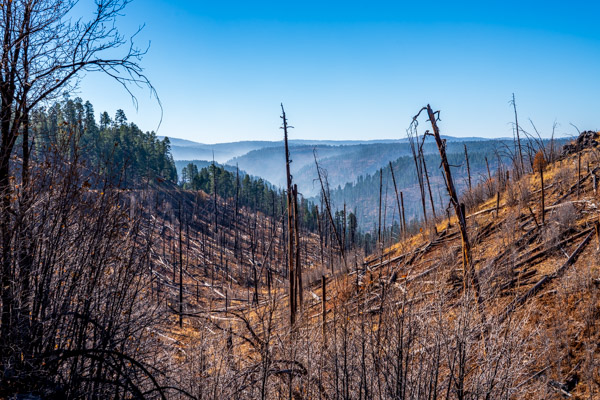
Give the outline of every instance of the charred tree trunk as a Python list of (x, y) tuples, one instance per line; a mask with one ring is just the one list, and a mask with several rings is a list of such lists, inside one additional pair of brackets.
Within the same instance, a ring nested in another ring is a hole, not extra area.
[(322, 282), (322, 334), (323, 346), (326, 346), (327, 341), (326, 334), (326, 301), (327, 297), (326, 286), (326, 279), (325, 275), (322, 275), (321, 284)]
[(476, 296), (479, 297), (479, 287), (471, 257), (471, 250), (468, 235), (464, 205), (459, 202), (457, 193), (455, 189), (448, 160), (446, 155), (445, 142), (442, 141), (436, 121), (436, 113), (434, 113), (428, 104), (426, 109), (431, 123), (434, 137), (439, 150), (442, 165), (444, 173), (445, 181), (449, 196), (457, 217), (461, 238), (463, 257), (464, 281), (464, 288), (467, 289), (469, 284), (474, 287)]
[(215, 238), (217, 238), (218, 227), (217, 223), (218, 219), (217, 198), (217, 185), (216, 168), (214, 158), (214, 151), (213, 153), (212, 171), (213, 173), (213, 196), (214, 218), (214, 230)]
[(380, 182), (379, 193), (379, 197), (378, 226), (378, 240), (380, 246), (382, 242), (381, 222), (382, 206), (382, 174), (383, 169), (380, 169)]
[(342, 233), (343, 238), (343, 242), (344, 250), (346, 250), (346, 245), (347, 247), (346, 240), (346, 229), (347, 225), (346, 218), (346, 204), (344, 201), (343, 214), (343, 235)]
[(489, 184), (491, 185), (492, 179), (490, 170), (489, 165), (489, 163), (487, 157), (485, 157), (486, 169), (487, 169), (488, 179)]
[(499, 190), (497, 193), (496, 204), (496, 218), (498, 217), (499, 213), (500, 194)]
[(465, 159), (466, 163), (468, 179), (468, 183), (469, 191), (473, 190), (472, 189), (472, 184), (470, 166), (469, 161), (468, 152), (466, 144), (464, 144)]
[(397, 202), (397, 205), (399, 216), (400, 225), (402, 226), (402, 224), (403, 208), (401, 207), (400, 200), (394, 173), (392, 163), (390, 160), (389, 165), (391, 174), (394, 187), (395, 194)]
[(239, 168), (236, 163), (236, 177), (235, 194), (234, 229), (235, 229), (234, 248), (234, 253), (237, 257), (238, 252), (239, 240), (238, 219), (239, 197), (239, 188), (240, 184), (239, 173)]
[(182, 205), (179, 203), (178, 217), (179, 221), (179, 244), (178, 248), (179, 252), (179, 323), (181, 329), (183, 325), (183, 253), (182, 249), (183, 245), (182, 238), (182, 222), (181, 209)]
[(541, 222), (543, 226), (545, 223), (545, 199), (544, 178), (544, 168), (542, 164), (541, 164), (539, 168), (541, 183)]
[(424, 220), (426, 225), (428, 224), (425, 195), (422, 168), (419, 155), (414, 142), (415, 138), (409, 133), (409, 141), (414, 162), (419, 185), (423, 215)]
[(580, 193), (581, 177), (581, 152), (579, 152), (578, 155), (578, 164), (577, 169), (578, 173), (577, 180), (577, 199), (581, 198), (580, 197)]
[(297, 283), (297, 290), (295, 291), (297, 294), (298, 300), (297, 304), (301, 309), (303, 304), (303, 283), (302, 279), (301, 252), (300, 240), (299, 225), (298, 198), (298, 193), (297, 186), (298, 185), (294, 184), (293, 188), (294, 204), (293, 202), (294, 212), (293, 214), (294, 218), (294, 224), (295, 246), (295, 267)]
[(600, 223), (599, 221), (595, 221), (595, 230), (597, 242), (597, 251), (600, 251)]
[(321, 256), (321, 266), (324, 267), (324, 244), (323, 231), (321, 222), (321, 218), (319, 212), (318, 206), (315, 205), (315, 210), (317, 222), (319, 237)]
[(512, 99), (512, 104), (514, 109), (515, 119), (515, 126), (517, 141), (518, 148), (519, 164), (519, 169), (518, 170), (521, 176), (524, 172), (523, 170), (524, 166), (523, 157), (520, 138), (520, 130), (518, 122), (516, 103), (514, 94), (513, 92)]
[(328, 190), (326, 190), (320, 166), (319, 166), (316, 154), (316, 151), (313, 151), (313, 154), (317, 170), (322, 192), (322, 194), (326, 207), (327, 212), (332, 229), (339, 246), (344, 264), (347, 270), (345, 252), (341, 242), (341, 238), (337, 229), (336, 228), (332, 213), (328, 195)]
[(405, 211), (403, 195), (403, 192), (400, 192), (400, 196), (402, 212), (402, 221), (403, 231), (405, 235), (407, 232), (406, 226)]
[(288, 144), (288, 126), (285, 111), (283, 106), (281, 104), (284, 135), (285, 154), (286, 162), (287, 194), (288, 227), (288, 245), (289, 281), (289, 298), (290, 320), (290, 325), (292, 328), (295, 324), (296, 318), (296, 305), (295, 301), (296, 297), (295, 288), (296, 281), (294, 267), (295, 262), (294, 249), (294, 223), (293, 219), (292, 178), (290, 171), (290, 156)]
[(421, 155), (424, 171), (424, 172), (426, 179), (426, 184), (427, 182), (429, 196), (434, 220), (434, 228), (435, 226), (435, 219), (437, 219), (434, 202), (432, 194), (430, 182), (427, 168), (425, 158), (422, 152), (421, 151)]

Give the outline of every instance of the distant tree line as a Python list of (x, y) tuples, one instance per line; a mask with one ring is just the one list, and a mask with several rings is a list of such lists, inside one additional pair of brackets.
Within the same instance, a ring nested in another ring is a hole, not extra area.
[[(223, 199), (237, 201), (238, 207), (246, 207), (253, 211), (258, 211), (270, 217), (278, 217), (287, 211), (286, 198), (284, 192), (261, 178), (256, 178), (249, 175), (228, 171), (225, 167), (214, 164), (200, 169), (195, 164), (190, 162), (182, 171), (181, 188), (188, 190), (200, 190), (210, 195), (216, 194)], [(299, 213), (303, 228), (313, 232), (317, 230), (317, 212), (313, 203), (300, 196), (299, 203)]]
[[(377, 230), (380, 175), (378, 170), (376, 173), (359, 176), (354, 182), (350, 182), (332, 189), (331, 194), (332, 203), (338, 207), (345, 202), (348, 206), (358, 210), (357, 216), (359, 225), (363, 231), (370, 230)], [(502, 152), (503, 148), (512, 142), (507, 141), (494, 140), (484, 141), (477, 141), (467, 142), (472, 178), (474, 182), (487, 179), (489, 165), (490, 174), (494, 174), (500, 164), (509, 162), (507, 155)], [(417, 184), (418, 176), (412, 156), (405, 155), (392, 162), (398, 189), (404, 192), (407, 224), (422, 218), (422, 209), (420, 204)], [(425, 157), (432, 186), (433, 198), (439, 215), (444, 215), (448, 200), (443, 185), (443, 179), (439, 166), (439, 155), (433, 152), (430, 143), (425, 143)], [(456, 184), (461, 191), (468, 186), (463, 142), (448, 142), (448, 155), (452, 168), (456, 173)], [(399, 221), (399, 217), (389, 167), (383, 167), (383, 206), (387, 211), (386, 221), (388, 226), (395, 221)], [(428, 212), (431, 212), (429, 203), (427, 203)]]
[[(74, 146), (77, 142), (85, 166), (94, 169), (102, 176), (108, 176), (113, 183), (129, 187), (139, 184), (143, 178), (158, 178), (173, 182), (177, 182), (177, 171), (170, 150), (169, 138), (157, 139), (155, 132), (143, 132), (135, 123), (129, 123), (123, 110), (118, 109), (113, 119), (106, 111), (101, 114), (99, 124), (96, 120), (93, 105), (88, 101), (84, 102), (79, 98), (66, 98), (46, 108), (40, 108), (32, 112), (31, 122), (32, 128), (36, 133), (36, 140), (32, 154), (40, 153), (52, 147), (66, 148), (66, 151), (75, 152)], [(72, 143), (71, 146), (64, 146), (65, 143)]]
[[(238, 207), (245, 207), (254, 212), (260, 212), (269, 217), (278, 218), (287, 213), (287, 205), (285, 192), (261, 178), (254, 177), (240, 171), (235, 172), (228, 170), (226, 166), (214, 164), (201, 168), (191, 162), (182, 169), (180, 185), (185, 190), (200, 190), (211, 196), (216, 192), (219, 197), (231, 203), (237, 202)], [(337, 231), (340, 235), (345, 249), (364, 248), (366, 254), (370, 254), (376, 247), (377, 235), (361, 230), (359, 226), (356, 211), (347, 211), (345, 216), (343, 210), (337, 210), (333, 216), (333, 222)], [(313, 201), (300, 196), (299, 201), (299, 214), (301, 228), (311, 232), (319, 232), (325, 246), (336, 246), (333, 227), (322, 206), (317, 206)], [(385, 236), (398, 238), (400, 234), (400, 228), (397, 222), (386, 231)]]

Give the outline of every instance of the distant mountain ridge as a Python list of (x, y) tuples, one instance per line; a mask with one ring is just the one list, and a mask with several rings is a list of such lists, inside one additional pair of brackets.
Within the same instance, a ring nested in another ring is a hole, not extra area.
[[(326, 172), (331, 194), (331, 201), (334, 208), (341, 208), (345, 202), (349, 208), (356, 211), (359, 227), (370, 230), (377, 218), (379, 187), (379, 169), (383, 168), (387, 196), (386, 207), (391, 207), (387, 220), (398, 219), (398, 214), (394, 218), (393, 198), (390, 193), (389, 162), (393, 162), (399, 191), (405, 191), (407, 219), (420, 218), (422, 213), (418, 195), (416, 175), (412, 152), (408, 138), (394, 140), (343, 141), (323, 140), (290, 140), (291, 173), (300, 193), (318, 203), (321, 189), (315, 164), (315, 153), (321, 168)], [(208, 145), (180, 139), (171, 139), (171, 144), (178, 171), (191, 161), (200, 168), (211, 165), (213, 150), (215, 162), (232, 172), (239, 168), (241, 176), (246, 174), (261, 178), (280, 188), (286, 186), (285, 165), (285, 154), (282, 141), (249, 141)], [(488, 167), (492, 175), (498, 166), (499, 157), (507, 164), (507, 149), (513, 146), (513, 138), (494, 139), (442, 136), (447, 142), (447, 151), (456, 174), (456, 184), (460, 191), (466, 186), (467, 176), (464, 160), (464, 146), (468, 148), (472, 178), (474, 183), (487, 176)], [(428, 136), (425, 141), (423, 151), (428, 161), (429, 175), (434, 186), (434, 200), (437, 206), (443, 208), (446, 200), (440, 188), (443, 183), (439, 175), (438, 148), (432, 137)], [(201, 152), (209, 156), (207, 161), (190, 156), (186, 161), (180, 160), (177, 152), (183, 150)], [(238, 154), (228, 159), (224, 156)], [(557, 144), (565, 140), (557, 140)]]
[[(175, 160), (199, 160), (212, 161), (214, 156), (215, 162), (226, 163), (234, 158), (242, 156), (254, 150), (258, 150), (271, 147), (279, 147), (283, 146), (283, 140), (277, 141), (243, 141), (211, 144), (207, 144), (184, 139), (169, 137), (171, 144), (171, 152)], [(362, 140), (321, 140), (293, 139), (289, 141), (289, 146), (349, 146), (360, 145), (406, 143), (409, 141), (406, 137), (401, 139), (384, 139)], [(449, 136), (443, 136), (443, 138), (449, 141), (467, 141), (490, 140), (490, 139), (474, 137), (464, 138)], [(162, 139), (165, 136), (157, 136)]]
[[(302, 194), (309, 197), (317, 195), (321, 189), (318, 184), (313, 152), (316, 151), (320, 165), (328, 172), (328, 181), (332, 188), (355, 182), (358, 177), (372, 174), (389, 162), (411, 154), (408, 138), (395, 139), (353, 140), (315, 140), (293, 139), (289, 141), (292, 162), (291, 169), (294, 180)], [(244, 141), (227, 143), (207, 144), (176, 138), (170, 138), (172, 153), (177, 165), (178, 173), (189, 162), (194, 162), (200, 167), (208, 165), (213, 161), (232, 171), (238, 166), (240, 170), (253, 176), (260, 177), (279, 187), (285, 187), (285, 178), (283, 141)], [(477, 137), (462, 138), (444, 135), (443, 138), (450, 143), (478, 143), (493, 140)], [(432, 137), (427, 137), (424, 149), (426, 153), (437, 151)]]

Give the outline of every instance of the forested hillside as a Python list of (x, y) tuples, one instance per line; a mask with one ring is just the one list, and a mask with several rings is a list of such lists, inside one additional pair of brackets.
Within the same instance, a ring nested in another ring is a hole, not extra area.
[[(220, 198), (233, 201), (236, 207), (247, 207), (251, 210), (273, 217), (280, 215), (287, 209), (286, 196), (284, 191), (275, 187), (261, 178), (254, 178), (247, 174), (240, 175), (238, 171), (230, 171), (223, 166), (212, 165), (199, 169), (195, 163), (189, 163), (182, 169), (182, 180), (181, 185), (183, 189), (196, 191), (200, 190), (211, 195), (217, 194)], [(299, 212), (302, 217), (303, 226), (310, 231), (317, 231), (317, 216), (314, 204), (303, 197), (300, 197)]]
[[(183, 171), (190, 163), (195, 165), (197, 169), (209, 167), (213, 164), (213, 161), (199, 160), (179, 160), (175, 159), (175, 163), (179, 180), (183, 180)], [(221, 164), (215, 161), (214, 164), (225, 169), (230, 172), (236, 173), (238, 170), (235, 165)], [(243, 170), (239, 170), (240, 177), (247, 173)], [(173, 141), (174, 139), (169, 138), (170, 141)]]
[[(31, 129), (36, 138), (31, 156), (41, 155), (50, 148), (59, 148), (72, 153), (77, 153), (86, 168), (94, 169), (102, 176), (109, 177), (113, 183), (129, 187), (142, 184), (142, 180), (158, 178), (176, 182), (177, 173), (170, 149), (169, 138), (157, 139), (155, 132), (143, 132), (133, 123), (128, 123), (127, 118), (122, 110), (118, 110), (113, 119), (106, 111), (101, 114), (99, 124), (96, 120), (93, 106), (89, 101), (83, 102), (81, 98), (63, 100), (48, 107), (35, 110), (31, 117), (32, 124)], [(64, 146), (70, 142), (71, 148)], [(75, 143), (79, 147), (74, 149)]]
[[(314, 160), (315, 150), (320, 163), (327, 172), (329, 184), (333, 187), (355, 181), (359, 176), (373, 173), (381, 167), (403, 155), (411, 155), (411, 150), (408, 138), (398, 140), (364, 141), (316, 141), (312, 144), (307, 141), (290, 141), (291, 171), (300, 191), (307, 196), (313, 196), (319, 193), (320, 189), (316, 184), (317, 176)], [(240, 168), (255, 176), (259, 176), (281, 187), (285, 185), (285, 175), (280, 166), (284, 159), (283, 144), (273, 142), (272, 146), (254, 150), (228, 161), (231, 166), (238, 164)], [(444, 136), (446, 141), (456, 147), (462, 142), (468, 141), (472, 143), (485, 142), (487, 139), (475, 138), (459, 138)], [(422, 150), (427, 154), (435, 150), (430, 139), (427, 139)]]
[[(172, 152), (175, 160), (209, 161), (214, 160), (220, 163), (226, 163), (237, 157), (242, 157), (246, 154), (253, 151), (275, 147), (283, 147), (283, 141), (242, 140), (235, 142), (207, 144), (189, 140), (172, 137)], [(397, 140), (315, 140), (290, 139), (288, 144), (292, 147), (301, 146), (315, 147), (313, 146), (351, 146), (363, 144), (392, 143)], [(205, 132), (197, 134), (199, 139), (209, 136)]]
[[(354, 181), (349, 182), (344, 185), (332, 186), (330, 191), (332, 204), (339, 210), (345, 204), (348, 209), (356, 210), (359, 226), (364, 230), (377, 230), (379, 214), (380, 186), (381, 182), (382, 208), (382, 224), (387, 227), (400, 222), (398, 203), (389, 164), (380, 166), (383, 175), (380, 183), (380, 172), (361, 175)], [(505, 170), (511, 165), (513, 154), (513, 140), (478, 140), (465, 142), (455, 141), (448, 141), (446, 147), (451, 169), (457, 178), (455, 183), (459, 191), (464, 192), (469, 186), (469, 172), (472, 186), (488, 180), (496, 174), (499, 168)], [(406, 223), (410, 224), (425, 220), (419, 182), (419, 175), (412, 155), (405, 155), (396, 159), (392, 163), (397, 190), (403, 193)], [(428, 140), (423, 147), (425, 165), (429, 179), (428, 183), (423, 169), (422, 179), (425, 186), (425, 212), (430, 218), (444, 216), (448, 207), (448, 198), (444, 188), (443, 177), (435, 144)], [(566, 142), (562, 139), (552, 141), (555, 148)], [(466, 146), (470, 171), (468, 171), (465, 155)], [(526, 158), (532, 161), (534, 156), (530, 153)], [(549, 147), (550, 140), (543, 142)], [(428, 192), (431, 186), (431, 198)]]

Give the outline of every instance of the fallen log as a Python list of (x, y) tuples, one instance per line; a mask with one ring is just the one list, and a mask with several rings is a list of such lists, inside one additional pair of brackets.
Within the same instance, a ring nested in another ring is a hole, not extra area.
[[(547, 250), (543, 249), (544, 245), (541, 245), (536, 247), (536, 248), (520, 257), (519, 258), (513, 269), (517, 269), (528, 264), (530, 264), (540, 258), (547, 256), (548, 253)], [(564, 239), (555, 245), (554, 247), (560, 247), (564, 245), (573, 240), (575, 240), (593, 231), (593, 228), (589, 228)]]
[(518, 285), (524, 285), (529, 283), (529, 278), (532, 278), (538, 271), (534, 269), (529, 270), (525, 270), (520, 273), (514, 278), (498, 287), (498, 291), (503, 292), (514, 287)]
[[(528, 231), (520, 238), (512, 244), (516, 247), (517, 253), (534, 241), (538, 237), (539, 233), (539, 229), (533, 229)], [(496, 265), (509, 253), (513, 250), (512, 246), (507, 246), (504, 250), (490, 261), (484, 268), (480, 269), (478, 273), (480, 277), (487, 273), (492, 268)]]
[(552, 205), (556, 205), (559, 203), (571, 194), (586, 180), (594, 174), (597, 173), (600, 168), (594, 168), (591, 172), (587, 174), (576, 182), (567, 192), (555, 201)]
[(563, 274), (569, 266), (573, 264), (584, 249), (585, 247), (590, 241), (592, 237), (593, 232), (591, 229), (589, 233), (567, 260), (564, 264), (559, 267), (553, 274), (546, 275), (541, 279), (526, 293), (509, 304), (504, 312), (500, 317), (498, 321), (499, 324), (503, 322), (517, 307), (525, 303), (525, 302), (536, 294), (548, 284), (555, 279)]

